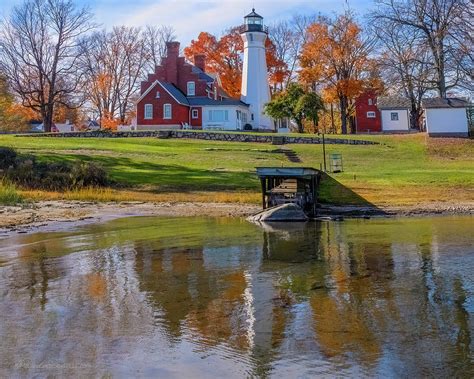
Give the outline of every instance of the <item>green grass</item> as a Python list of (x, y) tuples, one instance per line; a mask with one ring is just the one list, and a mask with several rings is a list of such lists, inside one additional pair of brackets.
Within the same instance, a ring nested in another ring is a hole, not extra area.
[(6, 181), (0, 180), (0, 205), (15, 205), (19, 203), (23, 202), (23, 197), (19, 193), (14, 185)]
[[(119, 188), (136, 193), (139, 200), (143, 194), (155, 194), (159, 200), (159, 196), (179, 194), (180, 199), (200, 193), (205, 193), (209, 202), (223, 194), (248, 194), (252, 201), (258, 202), (259, 183), (255, 175), (255, 166), (312, 166), (319, 169), (322, 159), (322, 145), (285, 145), (298, 153), (302, 163), (290, 163), (283, 154), (275, 152), (278, 147), (269, 144), (217, 142), (200, 140), (141, 138), (51, 138), (0, 136), (0, 146), (10, 146), (24, 153), (33, 153), (41, 159), (56, 160), (88, 160), (102, 163)], [(335, 174), (323, 181), (320, 196), (325, 202), (358, 204), (369, 203), (380, 205), (399, 205), (438, 201), (468, 201), (474, 199), (474, 140), (431, 139), (421, 135), (379, 136), (356, 136), (357, 139), (368, 139), (381, 143), (377, 145), (327, 145), (327, 154), (334, 152), (343, 153), (344, 173)]]

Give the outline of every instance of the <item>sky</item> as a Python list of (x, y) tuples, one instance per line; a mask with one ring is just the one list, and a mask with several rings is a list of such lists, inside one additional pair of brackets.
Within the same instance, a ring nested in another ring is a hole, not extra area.
[[(116, 25), (141, 26), (150, 25), (171, 25), (176, 31), (177, 39), (184, 47), (203, 30), (218, 35), (230, 27), (243, 23), (243, 18), (254, 6), (257, 13), (263, 16), (267, 25), (279, 20), (289, 18), (294, 14), (329, 14), (343, 10), (349, 4), (350, 8), (362, 13), (371, 6), (373, 0), (231, 0), (109, 0), (76, 0), (77, 5), (88, 5), (94, 14), (96, 22), (107, 28)], [(0, 17), (6, 17), (14, 6), (22, 3), (22, 0), (2, 0), (0, 6)]]

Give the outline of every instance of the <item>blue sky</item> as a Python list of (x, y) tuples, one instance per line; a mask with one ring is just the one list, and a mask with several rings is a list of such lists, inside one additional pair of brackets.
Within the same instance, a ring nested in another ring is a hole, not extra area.
[[(172, 25), (176, 31), (178, 39), (183, 45), (187, 45), (191, 39), (196, 38), (200, 31), (208, 31), (218, 35), (228, 28), (242, 23), (242, 18), (254, 6), (257, 12), (262, 15), (267, 23), (290, 17), (294, 14), (313, 14), (318, 13), (329, 14), (342, 10), (349, 2), (350, 7), (362, 13), (371, 6), (373, 0), (233, 0), (132, 0), (78, 0), (76, 4), (89, 5), (95, 15), (96, 21), (106, 27), (117, 25), (142, 26), (147, 24), (154, 25)], [(19, 0), (2, 0), (0, 6), (0, 13), (2, 17), (7, 16), (12, 7), (23, 2)]]

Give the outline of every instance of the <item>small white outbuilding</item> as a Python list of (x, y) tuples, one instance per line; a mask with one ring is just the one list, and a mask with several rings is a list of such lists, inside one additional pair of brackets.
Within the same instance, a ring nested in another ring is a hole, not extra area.
[(424, 111), (426, 131), (430, 137), (468, 137), (469, 133), (467, 110), (469, 103), (465, 99), (459, 98), (427, 98), (422, 101)]
[(381, 115), (382, 132), (389, 133), (405, 133), (410, 131), (410, 118), (409, 113), (410, 107), (410, 103), (408, 99), (395, 97), (380, 97), (377, 101), (377, 106), (380, 111)]

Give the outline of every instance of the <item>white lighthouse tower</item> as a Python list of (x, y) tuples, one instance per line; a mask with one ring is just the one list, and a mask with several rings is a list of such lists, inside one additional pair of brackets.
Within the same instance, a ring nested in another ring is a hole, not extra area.
[(268, 73), (267, 68), (265, 42), (267, 38), (268, 28), (263, 25), (263, 17), (258, 15), (253, 8), (251, 13), (244, 17), (244, 25), (240, 28), (240, 33), (244, 43), (244, 53), (243, 70), (241, 90), (241, 100), (250, 105), (250, 123), (254, 129), (263, 129), (274, 130), (274, 124), (271, 118), (264, 114), (264, 107), (270, 100), (270, 90), (268, 80)]

